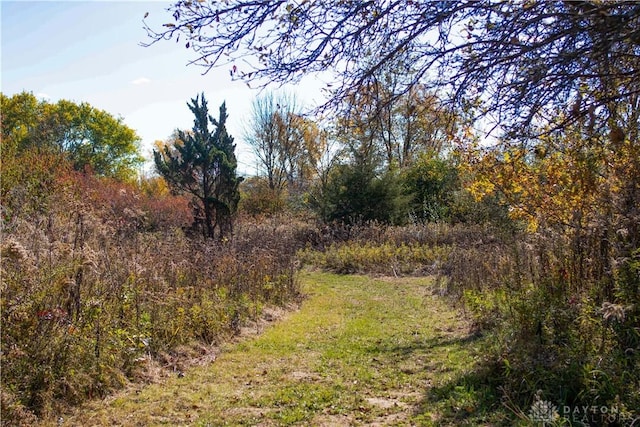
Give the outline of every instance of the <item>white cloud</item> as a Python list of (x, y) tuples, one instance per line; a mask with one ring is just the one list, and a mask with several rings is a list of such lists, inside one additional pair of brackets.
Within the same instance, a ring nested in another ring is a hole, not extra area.
[(46, 100), (52, 99), (51, 98), (51, 96), (46, 93), (43, 93), (41, 92), (36, 94), (36, 97), (39, 98)]
[(148, 84), (152, 81), (151, 80), (145, 77), (141, 77), (131, 81), (130, 83), (134, 85), (141, 85)]

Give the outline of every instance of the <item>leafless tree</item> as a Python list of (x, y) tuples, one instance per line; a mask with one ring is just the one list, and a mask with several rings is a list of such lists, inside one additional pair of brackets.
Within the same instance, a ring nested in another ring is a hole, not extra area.
[(244, 139), (252, 148), (258, 162), (259, 173), (266, 178), (269, 188), (279, 192), (287, 188), (291, 190), (302, 187), (309, 174), (309, 169), (314, 169), (322, 143), (322, 136), (316, 124), (302, 115), (302, 109), (295, 95), (282, 92), (277, 93), (268, 92), (254, 99), (250, 118), (245, 131)]

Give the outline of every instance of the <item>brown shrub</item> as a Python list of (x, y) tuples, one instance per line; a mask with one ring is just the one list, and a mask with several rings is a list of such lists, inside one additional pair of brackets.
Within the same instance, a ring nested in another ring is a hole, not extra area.
[[(186, 238), (180, 227), (186, 218), (175, 207), (185, 207), (182, 199), (170, 197), (152, 199), (137, 192), (134, 187), (73, 172), (65, 176), (59, 188), (51, 197), (47, 210), (38, 215), (15, 216), (5, 223), (2, 251), (3, 262), (1, 307), (2, 325), (2, 387), (12, 393), (3, 397), (3, 422), (26, 422), (34, 415), (46, 417), (62, 405), (76, 404), (86, 399), (105, 395), (138, 374), (143, 360), (171, 351), (179, 346), (218, 342), (236, 333), (244, 322), (257, 318), (266, 305), (286, 303), (298, 297), (299, 292), (294, 272), (295, 234), (288, 230), (256, 223), (240, 227), (236, 238), (223, 243)], [(149, 227), (149, 214), (156, 215)]]

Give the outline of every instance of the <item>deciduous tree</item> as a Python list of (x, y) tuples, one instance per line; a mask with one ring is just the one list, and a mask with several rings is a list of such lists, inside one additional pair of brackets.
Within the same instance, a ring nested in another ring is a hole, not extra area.
[(79, 104), (65, 100), (61, 100), (54, 104), (39, 100), (31, 93), (23, 92), (9, 97), (1, 95), (2, 114), (3, 118), (1, 125), (2, 131), (3, 157), (17, 155), (22, 151), (32, 148), (49, 153), (60, 153), (67, 157), (77, 170), (83, 170), (88, 166), (95, 174), (126, 180), (134, 179), (137, 172), (136, 168), (143, 160), (139, 153), (139, 138), (133, 130), (124, 124), (121, 118), (116, 118), (107, 112), (93, 107), (85, 102)]
[(415, 86), (406, 93), (399, 96), (394, 95), (393, 77), (387, 76), (386, 83), (378, 81), (366, 89), (349, 96), (350, 109), (337, 119), (336, 123), (340, 133), (351, 135), (359, 135), (360, 142), (369, 145), (371, 150), (378, 151), (383, 158), (388, 168), (398, 167), (403, 168), (409, 167), (422, 154), (426, 153), (438, 155), (450, 147), (456, 130), (456, 115), (422, 85)]
[(314, 122), (303, 116), (295, 96), (286, 94), (267, 93), (253, 100), (252, 114), (245, 137), (246, 142), (252, 147), (258, 161), (259, 172), (265, 176), (269, 187), (272, 191), (281, 192), (286, 189), (293, 191), (303, 188), (312, 175), (321, 152), (326, 141), (323, 134)]

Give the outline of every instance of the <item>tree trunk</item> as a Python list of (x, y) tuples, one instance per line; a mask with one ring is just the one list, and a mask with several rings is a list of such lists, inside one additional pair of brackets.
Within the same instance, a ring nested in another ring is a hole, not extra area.
[(214, 221), (214, 208), (212, 204), (205, 201), (203, 201), (205, 218), (205, 226), (203, 230), (206, 238), (214, 238), (216, 224)]

